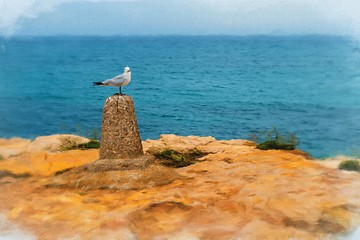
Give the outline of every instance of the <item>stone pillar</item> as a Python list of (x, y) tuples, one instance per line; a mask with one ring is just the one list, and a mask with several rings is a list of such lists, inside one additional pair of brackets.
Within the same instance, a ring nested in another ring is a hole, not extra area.
[(143, 150), (134, 108), (134, 103), (132, 97), (125, 95), (115, 95), (107, 98), (103, 109), (102, 132), (100, 150), (100, 159), (130, 159), (139, 157), (143, 155)]

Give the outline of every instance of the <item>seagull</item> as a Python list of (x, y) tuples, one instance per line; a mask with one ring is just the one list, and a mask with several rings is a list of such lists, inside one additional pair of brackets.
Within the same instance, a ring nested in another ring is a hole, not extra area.
[(108, 79), (102, 82), (93, 82), (93, 85), (108, 86), (120, 87), (119, 88), (120, 95), (123, 95), (121, 87), (129, 84), (131, 80), (131, 72), (130, 67), (125, 67), (124, 69), (124, 73), (121, 74), (114, 77), (110, 79)]

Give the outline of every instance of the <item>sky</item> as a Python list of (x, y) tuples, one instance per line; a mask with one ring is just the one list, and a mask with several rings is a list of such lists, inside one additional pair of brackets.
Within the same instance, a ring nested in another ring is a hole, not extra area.
[(305, 35), (310, 34), (333, 35), (350, 35), (360, 39), (360, 0), (234, 0), (0, 0), (0, 35), (7, 37), (21, 35), (41, 36), (64, 35), (99, 35), (103, 36), (120, 35), (263, 35)]

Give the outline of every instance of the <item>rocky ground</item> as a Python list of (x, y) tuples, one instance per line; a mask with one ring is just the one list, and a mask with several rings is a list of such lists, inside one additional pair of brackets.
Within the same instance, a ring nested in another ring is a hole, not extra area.
[[(118, 160), (117, 165), (119, 169), (103, 172), (106, 167), (101, 161), (96, 161), (99, 157), (98, 150), (72, 150), (64, 151), (64, 134), (44, 137), (40, 137), (33, 141), (22, 139), (0, 140), (0, 192), (0, 213), (19, 228), (39, 239), (330, 239), (347, 232), (360, 224), (360, 174), (338, 170), (330, 165), (322, 165), (299, 150), (290, 151), (272, 150), (264, 151), (256, 149), (254, 142), (243, 140), (218, 141), (211, 137), (183, 137), (172, 135), (162, 135), (159, 140), (148, 140), (142, 143), (145, 153), (158, 151), (169, 148), (181, 151), (196, 149), (207, 154), (195, 164), (183, 168), (171, 169), (158, 165), (150, 156), (143, 168), (132, 168), (130, 164)], [(66, 139), (81, 143), (88, 141), (84, 138), (65, 135)], [(114, 186), (96, 188), (100, 184)]]

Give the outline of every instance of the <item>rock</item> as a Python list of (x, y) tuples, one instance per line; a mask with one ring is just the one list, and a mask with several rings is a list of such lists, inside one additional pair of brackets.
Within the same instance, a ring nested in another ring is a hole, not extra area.
[[(85, 166), (85, 171), (95, 172), (108, 171), (118, 171), (127, 170), (140, 169), (144, 169), (150, 165), (155, 163), (155, 158), (151, 155), (145, 155), (135, 159), (116, 159), (112, 160), (106, 159), (101, 159), (94, 162)], [(80, 169), (78, 170), (81, 172), (84, 170)]]
[(78, 166), (86, 164), (94, 161), (98, 159), (99, 154), (97, 149), (90, 149), (88, 150), (75, 150), (60, 152), (49, 152), (45, 151), (35, 152), (25, 152), (19, 155), (0, 161), (0, 170), (6, 170), (12, 172), (16, 174), (24, 174), (28, 173), (35, 176), (48, 176), (56, 172), (61, 170)]
[(205, 145), (210, 143), (216, 141), (216, 139), (212, 137), (183, 136), (177, 136), (173, 134), (161, 134), (159, 140), (147, 140), (143, 142), (144, 150), (144, 152), (148, 152), (161, 151), (168, 148), (182, 152), (197, 148), (197, 147)]
[(165, 185), (181, 178), (179, 174), (173, 169), (158, 165), (156, 165), (153, 155), (144, 155), (136, 118), (135, 113), (133, 99), (129, 96), (119, 95), (115, 95), (108, 98), (105, 103), (103, 111), (103, 115), (102, 134), (100, 148), (100, 159), (94, 162), (81, 166), (70, 169), (63, 169), (55, 173), (56, 174), (43, 185), (49, 188), (73, 188), (87, 191), (99, 189), (124, 190), (136, 190)]
[(27, 146), (26, 152), (30, 152), (51, 151), (62, 151), (73, 146), (89, 142), (89, 139), (84, 137), (68, 134), (57, 134), (53, 135), (47, 136), (42, 136), (38, 137)]
[(107, 98), (103, 110), (102, 133), (100, 151), (100, 159), (124, 159), (135, 158), (143, 155), (141, 140), (135, 113), (133, 100), (130, 96), (122, 95), (115, 95)]
[(140, 209), (129, 214), (128, 219), (129, 217), (130, 226), (131, 230), (136, 233), (139, 239), (146, 239), (148, 232), (156, 233), (154, 235), (160, 236), (165, 233), (170, 233), (180, 229), (185, 223), (193, 207), (187, 205), (180, 202), (172, 201), (165, 201), (163, 202), (153, 203), (143, 209)]
[(20, 154), (24, 152), (29, 144), (30, 144), (31, 140), (19, 138), (13, 138), (11, 139), (0, 139), (0, 155), (2, 158), (6, 158)]
[(322, 215), (318, 221), (317, 230), (326, 232), (335, 233), (344, 232), (351, 227), (351, 215), (350, 213), (351, 209), (347, 209), (345, 204), (333, 207), (329, 208), (323, 210)]
[(11, 139), (0, 139), (0, 154), (2, 158), (0, 162), (0, 170), (5, 170), (17, 175), (28, 174), (35, 176), (47, 176), (64, 169), (85, 164), (97, 160), (99, 156), (98, 150), (94, 149), (86, 150), (77, 150), (63, 151), (70, 147), (89, 142), (89, 139), (79, 136), (67, 134), (58, 134), (54, 135), (37, 137), (34, 141), (26, 139), (21, 139), (17, 138)]
[(152, 156), (146, 155), (135, 160), (133, 159), (128, 160), (116, 159), (112, 159), (111, 161), (102, 159), (89, 164), (72, 169), (58, 172), (54, 175), (56, 176), (44, 185), (48, 187), (67, 188), (75, 188), (88, 191), (97, 189), (126, 190), (139, 190), (168, 184), (182, 177), (174, 170), (166, 167), (153, 164), (155, 159)]
[(24, 178), (32, 176), (31, 175), (27, 173), (20, 174), (16, 174), (6, 170), (0, 170), (0, 179), (6, 177), (20, 178)]
[(263, 240), (284, 239), (301, 239), (316, 240), (322, 238), (317, 237), (315, 232), (313, 236), (309, 235), (305, 232), (295, 228), (287, 228), (286, 230), (282, 227), (277, 226), (265, 221), (257, 220), (253, 220), (242, 229), (241, 234), (241, 239), (248, 240), (259, 239)]
[[(360, 161), (360, 158), (357, 158), (353, 156), (349, 156), (340, 155), (333, 157), (324, 159), (320, 161), (318, 161), (318, 163), (324, 166), (335, 169), (338, 169), (341, 162), (349, 160), (356, 160)], [(347, 172), (350, 174), (354, 174), (357, 172)]]
[[(186, 149), (198, 149), (208, 153), (200, 162), (183, 168), (172, 169), (157, 165), (153, 158), (147, 155), (133, 159), (101, 159), (81, 166), (75, 165), (83, 159), (79, 152), (67, 151), (63, 153), (75, 154), (73, 160), (60, 168), (60, 163), (67, 155), (46, 152), (50, 161), (38, 161), (44, 165), (41, 167), (24, 160), (16, 162), (18, 168), (35, 169), (43, 171), (54, 163), (60, 169), (56, 174), (44, 177), (38, 176), (16, 178), (9, 172), (2, 172), (4, 177), (0, 179), (0, 211), (25, 231), (40, 239), (147, 239), (333, 239), (360, 225), (360, 174), (351, 174), (338, 170), (325, 167), (297, 152), (277, 150), (259, 151), (252, 142), (241, 140), (218, 141), (194, 136), (186, 137), (172, 136), (146, 142), (147, 147), (160, 147)], [(44, 152), (38, 152), (38, 158), (44, 158)], [(66, 170), (72, 163), (74, 168)]]

